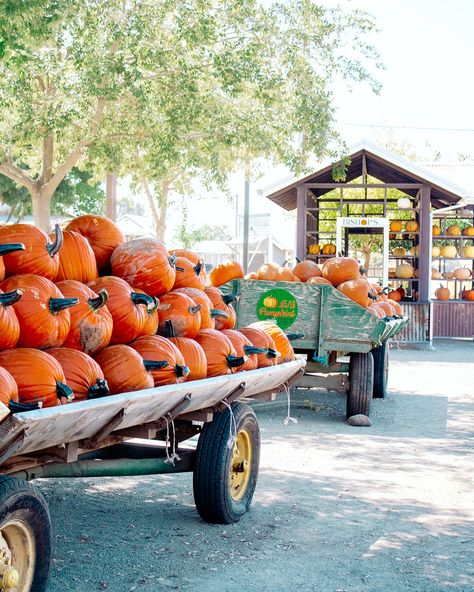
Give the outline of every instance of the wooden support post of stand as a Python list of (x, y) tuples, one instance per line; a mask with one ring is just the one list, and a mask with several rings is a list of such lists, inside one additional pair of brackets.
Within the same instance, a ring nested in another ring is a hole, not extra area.
[(305, 259), (306, 253), (306, 222), (307, 190), (305, 186), (297, 186), (297, 234), (296, 257), (301, 261)]
[(429, 301), (431, 276), (431, 219), (430, 215), (431, 201), (431, 187), (427, 185), (423, 185), (420, 194), (420, 214), (419, 218), (420, 226), (420, 243), (419, 266), (419, 295), (418, 300), (424, 303)]

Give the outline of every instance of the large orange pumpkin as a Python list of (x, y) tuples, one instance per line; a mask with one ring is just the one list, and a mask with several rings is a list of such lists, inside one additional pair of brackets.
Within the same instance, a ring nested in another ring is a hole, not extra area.
[(183, 293), (192, 299), (196, 305), (201, 305), (200, 314), (201, 320), (200, 329), (215, 328), (215, 318), (220, 316), (226, 318), (228, 317), (227, 312), (216, 309), (213, 308), (212, 302), (205, 292), (194, 288), (180, 288), (173, 291), (175, 292)]
[(231, 304), (237, 298), (232, 294), (223, 294), (218, 288), (211, 286), (206, 286), (205, 291), (206, 294), (210, 299), (213, 305), (214, 310), (221, 311), (221, 314), (216, 313), (214, 314), (216, 330), (232, 329), (235, 327), (236, 319), (236, 315), (235, 310)]
[(257, 369), (258, 365), (258, 361), (257, 354), (268, 354), (268, 348), (256, 348), (251, 342), (242, 332), (234, 330), (223, 330), (223, 334), (227, 336), (231, 342), (236, 352), (237, 356), (243, 357), (246, 356), (247, 360), (244, 364), (237, 369), (237, 371), (252, 370)]
[(190, 297), (183, 293), (177, 292), (172, 292), (162, 296), (158, 305), (159, 318), (158, 333), (166, 337), (183, 337), (194, 338), (199, 330), (201, 322), (200, 305), (195, 303)]
[(6, 273), (5, 266), (3, 260), (3, 256), (17, 251), (21, 251), (25, 250), (25, 246), (21, 243), (14, 243), (10, 244), (0, 244), (0, 281), (4, 281)]
[(96, 279), (87, 285), (97, 293), (105, 289), (108, 294), (107, 307), (113, 317), (113, 327), (110, 345), (129, 343), (142, 335), (153, 334), (156, 330), (157, 323), (150, 323), (149, 314), (157, 315), (156, 308), (157, 304), (154, 298), (142, 292), (137, 292), (124, 280), (118, 277), (110, 276), (105, 276)]
[(21, 243), (26, 248), (12, 251), (2, 257), (5, 270), (5, 278), (18, 274), (36, 274), (54, 280), (58, 274), (59, 266), (59, 254), (62, 244), (62, 230), (56, 225), (54, 242), (50, 243), (47, 234), (37, 227), (27, 224), (15, 224), (11, 225), (0, 226), (0, 243)]
[(78, 303), (78, 298), (65, 298), (56, 286), (48, 279), (32, 274), (25, 274), (11, 277), (3, 281), (0, 288), (6, 291), (22, 291), (22, 296), (13, 305), (20, 327), (20, 334), (18, 342), (18, 347), (33, 347), (43, 349), (62, 346), (70, 330), (70, 314), (68, 309)]
[(279, 364), (294, 360), (295, 356), (293, 348), (287, 336), (283, 331), (276, 323), (269, 321), (260, 321), (250, 325), (251, 328), (261, 329), (272, 338), (276, 349), (280, 354), (276, 362)]
[(173, 337), (168, 339), (175, 345), (182, 355), (186, 366), (189, 370), (189, 374), (187, 377), (187, 381), (204, 379), (207, 375), (207, 361), (205, 353), (201, 346), (195, 340), (181, 337)]
[(271, 336), (261, 329), (258, 329), (254, 327), (246, 327), (238, 329), (244, 336), (248, 338), (252, 345), (258, 349), (263, 350), (263, 353), (257, 353), (257, 364), (258, 368), (266, 367), (276, 365), (278, 361), (277, 359), (280, 355), (276, 349), (276, 345)]
[(365, 279), (356, 279), (354, 280), (349, 280), (345, 281), (338, 285), (337, 289), (346, 296), (352, 300), (365, 308), (370, 304), (371, 300), (369, 296), (370, 291), (370, 287), (368, 283)]
[(65, 280), (58, 283), (57, 287), (66, 298), (78, 298), (79, 302), (69, 310), (70, 314), (70, 329), (63, 346), (69, 348), (79, 350), (91, 355), (108, 346), (112, 335), (113, 320), (111, 314), (106, 305), (108, 298), (108, 292), (103, 288), (98, 294), (89, 287), (74, 280)]
[(0, 350), (9, 349), (13, 348), (17, 345), (20, 334), (20, 325), (13, 306), (22, 296), (21, 292), (17, 290), (11, 292), (3, 293), (0, 289)]
[(89, 242), (91, 247), (94, 252), (99, 273), (102, 274), (109, 272), (110, 259), (115, 248), (125, 242), (125, 237), (122, 232), (114, 222), (107, 217), (96, 215), (84, 215), (74, 219), (67, 225), (66, 230), (74, 231), (84, 236)]
[(153, 296), (159, 296), (168, 292), (172, 289), (176, 278), (175, 257), (170, 257), (164, 245), (156, 239), (146, 238), (133, 240), (123, 244), (116, 248), (112, 255), (111, 260), (112, 273), (127, 281), (131, 285), (142, 290)]
[(207, 329), (199, 331), (195, 338), (204, 350), (207, 361), (207, 376), (209, 377), (230, 374), (234, 372), (247, 361), (246, 356), (238, 356), (229, 339), (222, 332), (211, 329)]
[(328, 285), (332, 287), (332, 283), (328, 280), (322, 277), (312, 277), (308, 279), (306, 283), (312, 285)]
[(305, 260), (298, 263), (293, 269), (293, 274), (297, 277), (303, 282), (307, 282), (310, 278), (317, 277), (321, 277), (321, 271), (319, 267), (315, 262), (309, 260)]
[(176, 276), (173, 288), (173, 290), (180, 288), (187, 288), (185, 287), (194, 288), (200, 290), (204, 290), (206, 282), (205, 268), (200, 260), (196, 265), (186, 258), (182, 257), (176, 257)]
[(335, 257), (325, 262), (322, 271), (322, 276), (326, 279), (331, 282), (334, 287), (338, 287), (342, 283), (351, 280), (357, 280), (361, 276), (359, 262), (355, 259), (347, 257)]
[[(293, 282), (295, 278), (293, 271), (288, 267), (284, 266), (278, 268), (278, 273), (276, 279), (276, 281), (280, 281)], [(258, 278), (257, 274), (253, 279), (258, 279)]]
[(134, 341), (130, 346), (134, 349), (142, 356), (145, 366), (151, 373), (154, 379), (154, 387), (159, 386), (184, 382), (189, 374), (190, 370), (185, 364), (184, 358), (180, 351), (170, 340), (155, 334), (154, 336), (143, 336)]
[(85, 283), (97, 278), (98, 274), (96, 261), (94, 253), (87, 239), (79, 233), (71, 231), (64, 231), (63, 236), (63, 244), (59, 253), (59, 269), (56, 278), (56, 282), (64, 280), (76, 280), (80, 282)]
[(103, 397), (109, 395), (109, 389), (102, 370), (95, 360), (83, 352), (74, 349), (66, 348), (54, 348), (47, 351), (47, 353), (55, 358), (60, 364), (65, 376), (68, 386), (72, 389), (74, 396), (74, 401), (78, 401)]
[(110, 346), (100, 351), (94, 358), (101, 368), (109, 386), (110, 394), (114, 394), (130, 392), (154, 387), (154, 380), (152, 374), (146, 369), (142, 356), (134, 349), (126, 345), (119, 344)]
[(235, 261), (230, 261), (218, 265), (211, 270), (210, 277), (211, 284), (216, 287), (224, 284), (233, 279), (240, 278), (244, 278), (245, 273), (243, 267), (239, 262)]
[(59, 362), (46, 352), (30, 348), (19, 348), (0, 352), (0, 365), (8, 371), (16, 381), (18, 389), (19, 402), (25, 404), (34, 404), (41, 403), (43, 407), (50, 407), (69, 402), (73, 400), (73, 391), (66, 383), (66, 378)]
[(258, 272), (258, 279), (265, 281), (277, 281), (279, 277), (280, 270), (279, 266), (274, 263), (268, 262), (270, 263), (265, 263), (259, 268)]
[(19, 403), (18, 387), (14, 378), (6, 369), (0, 366), (0, 401), (10, 409), (11, 413), (17, 413), (37, 409), (42, 407), (42, 402), (27, 404)]
[(392, 290), (387, 294), (387, 298), (394, 301), (399, 302), (401, 301), (402, 297), (401, 293), (397, 290)]
[(199, 262), (203, 265), (204, 272), (205, 275), (205, 269), (204, 260), (195, 252), (188, 249), (173, 249), (169, 251), (170, 255), (177, 257), (175, 258), (183, 257), (187, 259), (196, 266)]

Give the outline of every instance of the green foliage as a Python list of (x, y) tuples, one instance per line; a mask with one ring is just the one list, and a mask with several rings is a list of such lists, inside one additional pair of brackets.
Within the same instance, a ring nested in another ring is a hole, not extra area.
[(183, 245), (184, 248), (192, 248), (197, 243), (208, 240), (222, 241), (231, 240), (232, 236), (228, 227), (223, 225), (212, 225), (206, 224), (196, 229), (188, 231), (186, 228), (186, 218), (184, 218), (183, 223), (179, 228), (175, 236), (176, 241)]

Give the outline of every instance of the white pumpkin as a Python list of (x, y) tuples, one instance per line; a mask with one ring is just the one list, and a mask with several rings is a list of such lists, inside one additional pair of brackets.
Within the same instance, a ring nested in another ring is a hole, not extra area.
[(403, 247), (397, 247), (393, 249), (392, 253), (394, 257), (405, 257), (406, 255), (406, 249)]
[(432, 257), (435, 258), (440, 257), (441, 253), (441, 251), (440, 247), (436, 246), (432, 246)]
[(416, 246), (411, 247), (410, 252), (409, 250), (411, 256), (419, 256), (420, 252), (420, 245), (416, 245)]
[(462, 267), (455, 269), (453, 272), (455, 278), (459, 280), (468, 280), (471, 276), (471, 272), (468, 268)]
[(462, 257), (467, 258), (473, 258), (474, 260), (474, 246), (466, 245), (468, 246), (463, 246), (461, 249), (461, 253)]
[(414, 274), (414, 270), (413, 266), (407, 263), (403, 263), (396, 266), (395, 273), (397, 278), (408, 279), (412, 278)]
[(451, 245), (445, 245), (441, 247), (441, 256), (447, 258), (455, 258), (457, 255), (457, 251), (455, 246)]

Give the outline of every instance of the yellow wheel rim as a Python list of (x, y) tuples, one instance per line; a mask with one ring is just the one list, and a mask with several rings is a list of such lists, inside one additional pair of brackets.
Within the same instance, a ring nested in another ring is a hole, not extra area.
[(242, 499), (247, 489), (251, 474), (252, 454), (252, 446), (249, 433), (244, 428), (238, 432), (236, 441), (233, 448), (230, 467), (230, 495), (234, 501), (238, 501)]
[(0, 590), (6, 592), (11, 590), (17, 592), (30, 592), (33, 581), (36, 556), (34, 538), (33, 534), (29, 526), (24, 521), (17, 519), (6, 522), (0, 529)]

